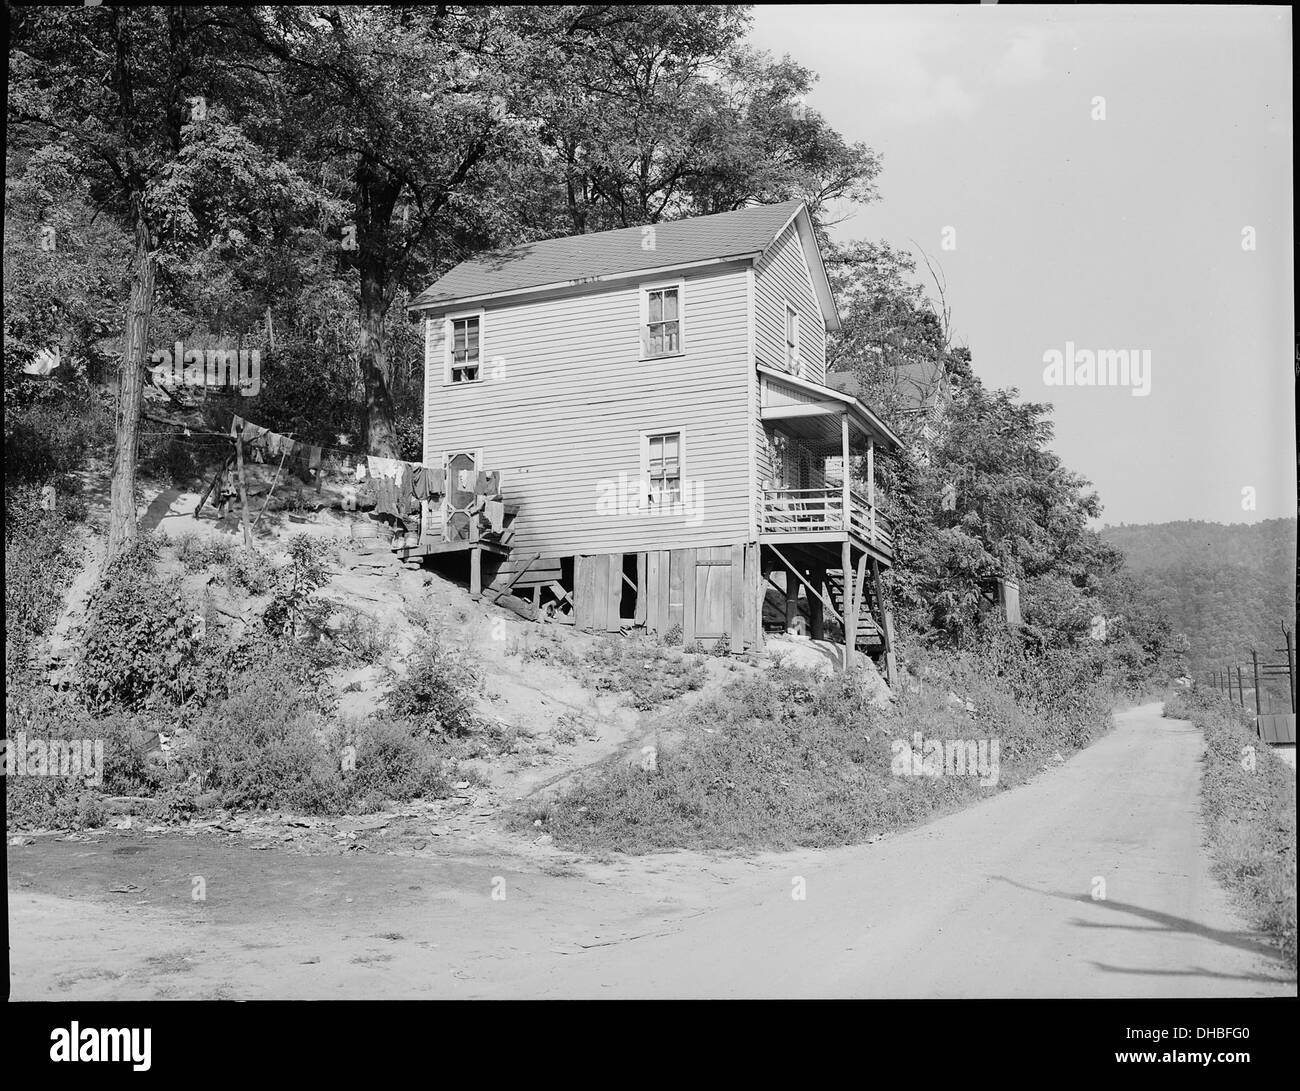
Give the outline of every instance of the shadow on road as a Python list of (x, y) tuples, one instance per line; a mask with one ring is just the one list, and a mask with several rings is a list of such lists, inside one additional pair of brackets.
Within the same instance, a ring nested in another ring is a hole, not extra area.
[[(1241, 975), (1250, 980), (1281, 982), (1295, 982), (1295, 974), (1287, 970), (1276, 947), (1252, 934), (1212, 928), (1182, 917), (1128, 903), (1106, 899), (1094, 900), (1090, 895), (1038, 889), (1002, 876), (991, 876), (991, 878), (1025, 891), (1074, 903), (1081, 903), (1154, 922), (1154, 926), (1145, 926), (1134, 923), (1105, 924), (1077, 919), (1070, 923), (1080, 928), (1179, 933), (1195, 935), (1217, 943), (1251, 952), (1277, 965), (1283, 975)], [(1208, 970), (1160, 971), (1114, 967), (1093, 963), (1100, 969), (1118, 973), (1226, 977), (1239, 976), (1218, 974)]]

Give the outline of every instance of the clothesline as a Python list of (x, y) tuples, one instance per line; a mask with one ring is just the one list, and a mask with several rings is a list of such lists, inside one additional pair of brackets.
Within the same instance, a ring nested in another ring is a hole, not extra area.
[[(350, 462), (379, 457), (365, 454), (349, 449), (319, 444), (310, 444), (294, 438), (297, 433), (281, 434), (233, 413), (231, 428), (226, 437), (234, 440), (241, 424), (245, 429), (243, 436), (245, 443), (251, 444), (260, 440), (264, 437), (276, 437), (277, 443), (289, 443), (312, 450), (318, 450), (323, 454), (331, 454)], [(421, 463), (406, 463), (413, 466), (422, 465)], [(254, 430), (250, 435), (249, 428)]]
[(423, 502), (455, 492), (470, 493), (482, 505), (494, 530), (500, 531), (504, 524), (504, 506), (499, 497), (499, 474), (478, 469), (459, 469), (454, 488), (447, 469), (404, 460), (372, 455), (362, 455), (295, 440), (291, 435), (284, 435), (232, 414), (231, 435), (272, 457), (280, 457), (282, 464), (292, 458), (305, 458), (308, 470), (320, 475), (322, 457), (327, 453), (344, 454), (345, 464), (356, 459), (356, 483), (360, 484), (369, 478), (375, 491), (376, 512), (407, 520), (414, 514), (412, 500)]

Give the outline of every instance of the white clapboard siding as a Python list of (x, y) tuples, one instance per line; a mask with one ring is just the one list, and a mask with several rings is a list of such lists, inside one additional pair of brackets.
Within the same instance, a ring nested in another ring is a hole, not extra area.
[(788, 303), (799, 314), (801, 376), (819, 383), (825, 383), (825, 320), (812, 286), (811, 277), (795, 223), (791, 223), (757, 264), (756, 287), (756, 352), (759, 362), (774, 368), (785, 370), (785, 308)]
[[(436, 465), (444, 449), (482, 449), (485, 468), (500, 471), (506, 500), (521, 506), (511, 547), (515, 556), (538, 552), (547, 557), (731, 544), (752, 539), (748, 463), (752, 361), (748, 359), (747, 273), (741, 264), (715, 266), (685, 276), (685, 354), (660, 360), (640, 360), (640, 293), (635, 282), (484, 306), (481, 383), (444, 384), (444, 315), (432, 311), (426, 320), (425, 461)], [(702, 519), (694, 526), (687, 515), (597, 514), (602, 483), (611, 488), (624, 473), (630, 490), (640, 486), (642, 432), (684, 431), (686, 482), (703, 485)]]

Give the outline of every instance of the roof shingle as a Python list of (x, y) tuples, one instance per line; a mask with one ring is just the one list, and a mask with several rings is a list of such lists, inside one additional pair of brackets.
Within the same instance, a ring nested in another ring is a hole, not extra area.
[[(502, 293), (578, 281), (590, 278), (762, 253), (801, 206), (798, 200), (769, 205), (758, 205), (730, 212), (655, 224), (652, 235), (637, 227), (545, 240), (480, 255), (457, 265), (409, 304), (415, 309)], [(644, 245), (647, 238), (653, 238), (652, 246)]]

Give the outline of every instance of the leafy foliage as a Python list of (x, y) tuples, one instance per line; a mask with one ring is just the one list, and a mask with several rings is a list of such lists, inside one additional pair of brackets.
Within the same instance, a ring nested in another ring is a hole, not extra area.
[(78, 672), (82, 694), (90, 707), (101, 711), (112, 708), (137, 709), (163, 701), (180, 702), (186, 700), (186, 665), (200, 658), (200, 642), (196, 635), (197, 626), (186, 607), (178, 578), (162, 578), (155, 572), (158, 544), (147, 536), (132, 543), (109, 567), (91, 598)]
[(398, 678), (385, 696), (385, 704), (391, 714), (408, 720), (427, 732), (461, 736), (470, 734), (478, 722), (474, 710), (474, 698), (482, 686), (482, 675), (476, 663), (465, 653), (445, 646), (437, 635), (433, 634), (411, 659), (404, 675)]

